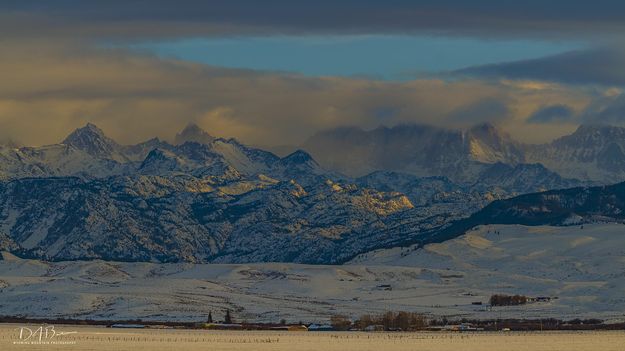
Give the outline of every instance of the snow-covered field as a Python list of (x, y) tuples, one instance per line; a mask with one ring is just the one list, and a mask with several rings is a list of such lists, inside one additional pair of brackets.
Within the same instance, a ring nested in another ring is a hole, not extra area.
[[(57, 316), (77, 318), (117, 319), (136, 318), (159, 320), (203, 321), (211, 310), (216, 319), (222, 318), (225, 309), (230, 309), (237, 320), (276, 322), (283, 318), (290, 322), (327, 321), (331, 315), (341, 313), (355, 318), (361, 314), (397, 310), (419, 311), (438, 316), (491, 318), (506, 317), (537, 317), (625, 319), (625, 226), (617, 224), (596, 224), (577, 227), (484, 226), (471, 231), (466, 235), (444, 243), (428, 245), (425, 249), (403, 248), (376, 251), (363, 255), (344, 266), (319, 266), (275, 263), (253, 264), (165, 264), (88, 261), (50, 263), (16, 258), (8, 254), (0, 264), (0, 315), (18, 315), (30, 317)], [(557, 297), (548, 302), (538, 302), (519, 307), (489, 308), (471, 303), (486, 302), (492, 293), (521, 294), (534, 297), (542, 296)]]
[[(513, 351), (552, 351), (556, 350), (579, 351), (620, 351), (625, 343), (625, 333), (621, 331), (613, 332), (545, 332), (523, 333), (514, 332), (498, 333), (459, 333), (437, 332), (401, 333), (372, 333), (352, 332), (348, 333), (324, 332), (217, 331), (195, 330), (131, 330), (109, 329), (101, 327), (88, 327), (55, 325), (55, 332), (66, 332), (70, 334), (41, 340), (44, 344), (36, 344), (38, 339), (34, 339), (35, 344), (14, 344), (14, 342), (30, 343), (33, 338), (20, 342), (19, 332), (22, 327), (36, 328), (39, 326), (0, 324), (0, 350), (86, 350), (101, 351), (108, 350), (131, 351), (190, 350), (236, 351), (243, 350), (266, 351), (315, 351), (320, 350), (335, 351), (372, 351), (387, 350), (392, 351), (411, 350), (455, 351), (459, 350), (474, 351), (492, 350)], [(27, 337), (23, 333), (22, 340)]]

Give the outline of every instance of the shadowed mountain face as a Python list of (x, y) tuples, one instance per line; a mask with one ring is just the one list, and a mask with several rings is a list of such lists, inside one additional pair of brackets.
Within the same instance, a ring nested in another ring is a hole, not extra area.
[(465, 183), (480, 182), (484, 170), (493, 164), (499, 163), (514, 166), (525, 163), (531, 164), (538, 163), (565, 178), (571, 178), (608, 184), (625, 179), (625, 128), (609, 126), (580, 126), (576, 132), (544, 145), (523, 145), (514, 140), (491, 124), (482, 124), (466, 130), (451, 130), (421, 125), (399, 126), (391, 128), (381, 127), (368, 132), (357, 128), (341, 128), (319, 133), (307, 140), (304, 146), (323, 166), (353, 176), (362, 176), (375, 171), (396, 171), (422, 176), (445, 176), (456, 182)]
[(577, 225), (596, 222), (613, 222), (622, 223), (625, 219), (625, 182), (609, 186), (587, 187), (581, 187), (528, 194), (506, 199), (494, 201), (468, 218), (457, 221), (446, 227), (436, 229), (422, 236), (418, 241), (422, 243), (441, 242), (461, 235), (477, 225), (500, 224), (517, 224), (534, 226), (539, 225), (551, 225), (556, 226)]
[(586, 188), (575, 188), (560, 190), (555, 190), (541, 193), (529, 194), (509, 199), (496, 201), (474, 215), (473, 218), (481, 218), (488, 223), (515, 223), (531, 225), (563, 225), (569, 223), (577, 223), (602, 218), (609, 220), (625, 220), (625, 183), (620, 183), (616, 185)]

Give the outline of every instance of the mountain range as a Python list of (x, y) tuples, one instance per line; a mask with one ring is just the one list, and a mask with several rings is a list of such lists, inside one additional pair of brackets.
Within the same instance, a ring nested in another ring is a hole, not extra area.
[[(0, 248), (25, 257), (52, 260), (100, 259), (123, 261), (185, 262), (252, 262), (275, 261), (323, 264), (344, 262), (359, 254), (375, 249), (412, 243), (437, 241), (449, 237), (462, 228), (493, 206), (515, 200), (517, 195), (556, 189), (573, 188), (582, 193), (588, 185), (607, 181), (608, 176), (618, 179), (621, 171), (622, 128), (582, 126), (572, 135), (545, 145), (529, 146), (516, 142), (493, 126), (485, 124), (466, 130), (448, 130), (426, 126), (407, 126), (377, 129), (369, 132), (348, 128), (322, 133), (310, 139), (303, 147), (320, 155), (320, 161), (301, 149), (283, 157), (246, 145), (234, 139), (216, 138), (193, 123), (177, 134), (173, 144), (156, 138), (134, 145), (120, 145), (91, 123), (70, 133), (60, 144), (37, 147), (0, 146)], [(584, 173), (557, 160), (560, 154), (571, 162), (588, 168)]]
[(332, 129), (318, 133), (307, 140), (302, 147), (308, 151), (324, 166), (351, 176), (360, 177), (375, 171), (398, 171), (420, 176), (436, 176), (445, 175), (455, 182), (474, 183), (482, 179), (485, 171), (491, 164), (500, 163), (515, 167), (520, 164), (540, 164), (564, 178), (604, 184), (609, 184), (625, 180), (625, 128), (605, 125), (581, 125), (574, 133), (545, 144), (531, 145), (518, 142), (492, 124), (484, 123), (465, 130), (454, 130), (424, 125), (399, 125), (391, 128), (381, 127), (368, 131), (353, 127)]

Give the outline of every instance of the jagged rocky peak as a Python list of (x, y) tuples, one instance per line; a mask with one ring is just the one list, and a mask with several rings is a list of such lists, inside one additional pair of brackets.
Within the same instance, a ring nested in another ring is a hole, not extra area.
[(317, 163), (310, 154), (300, 149), (299, 149), (294, 152), (282, 158), (280, 162), (285, 165), (298, 165), (305, 164), (318, 165)]
[(577, 157), (585, 156), (586, 161), (593, 161), (595, 156), (601, 153), (605, 153), (619, 155), (618, 148), (625, 146), (625, 128), (616, 126), (596, 124), (584, 124), (579, 126), (573, 134), (567, 135), (553, 141), (549, 146), (557, 148), (560, 152), (560, 157), (564, 149), (575, 150), (579, 150)]
[(592, 146), (592, 144), (600, 143), (603, 144), (606, 140), (615, 141), (621, 141), (625, 140), (625, 128), (616, 126), (597, 124), (581, 124), (573, 134), (564, 137), (558, 140), (570, 140), (576, 142), (580, 142), (587, 146)]
[(155, 160), (162, 159), (160, 160), (169, 159), (175, 157), (176, 155), (171, 152), (157, 148), (155, 148), (149, 152), (144, 161), (145, 162), (149, 160)]
[(68, 143), (76, 141), (85, 136), (92, 136), (105, 137), (104, 132), (94, 124), (89, 122), (85, 126), (75, 129), (71, 134), (67, 136), (63, 143)]
[(139, 168), (139, 172), (143, 174), (160, 174), (164, 172), (177, 170), (181, 165), (181, 160), (174, 154), (168, 151), (157, 148), (151, 150), (141, 164)]
[(625, 127), (613, 125), (598, 123), (589, 123), (585, 124), (580, 124), (574, 134), (583, 133), (591, 133), (612, 134), (616, 134), (620, 135), (625, 134)]
[(515, 164), (524, 161), (523, 151), (518, 143), (512, 139), (510, 135), (500, 129), (492, 123), (486, 122), (472, 127), (466, 131), (466, 140), (468, 144), (470, 156), (475, 160), (487, 163), (494, 163), (501, 162)]
[(469, 137), (475, 138), (480, 140), (491, 145), (503, 146), (512, 145), (516, 145), (518, 144), (509, 134), (490, 122), (485, 122), (474, 126), (467, 130)]
[(199, 143), (208, 144), (215, 140), (215, 138), (209, 134), (196, 124), (194, 123), (189, 123), (180, 133), (176, 134), (174, 141), (176, 145), (180, 145), (186, 142), (195, 142)]
[(86, 152), (93, 156), (102, 157), (108, 157), (115, 153), (120, 146), (113, 140), (107, 137), (102, 130), (92, 123), (87, 123), (84, 127), (78, 128), (66, 137), (62, 144), (69, 145)]
[(273, 167), (274, 171), (278, 172), (284, 178), (290, 178), (295, 179), (300, 182), (305, 186), (311, 183), (315, 183), (321, 180), (317, 178), (320, 175), (328, 174), (326, 170), (320, 166), (314, 158), (308, 153), (302, 150), (298, 150), (278, 160), (276, 165), (279, 167)]

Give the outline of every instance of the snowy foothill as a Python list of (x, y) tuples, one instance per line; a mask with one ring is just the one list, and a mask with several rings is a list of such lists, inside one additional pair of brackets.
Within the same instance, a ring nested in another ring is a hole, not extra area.
[[(411, 247), (384, 249), (363, 254), (344, 265), (306, 265), (286, 263), (220, 264), (106, 262), (102, 260), (50, 262), (21, 259), (3, 252), (4, 261), (0, 261), (0, 314), (30, 317), (58, 317), (106, 319), (129, 319), (202, 321), (211, 310), (215, 318), (229, 309), (238, 320), (276, 322), (283, 318), (289, 321), (324, 322), (337, 313), (355, 318), (364, 313), (378, 313), (389, 310), (419, 311), (434, 316), (481, 318), (597, 318), (614, 321), (624, 319), (625, 299), (622, 294), (625, 289), (625, 227), (621, 224), (594, 224), (581, 226), (536, 226), (502, 225), (480, 226), (455, 239), (421, 248)], [(531, 297), (549, 298), (519, 306), (489, 307), (488, 302), (491, 294), (519, 294)]]

